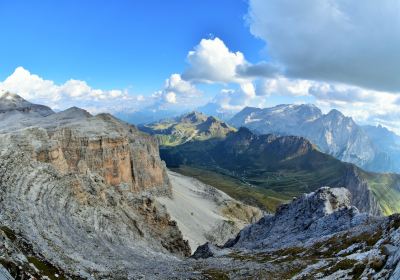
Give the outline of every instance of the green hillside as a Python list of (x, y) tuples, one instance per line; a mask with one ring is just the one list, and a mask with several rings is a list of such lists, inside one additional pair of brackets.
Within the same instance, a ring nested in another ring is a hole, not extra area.
[(227, 134), (236, 130), (236, 129), (217, 119), (211, 116), (207, 116), (198, 112), (192, 112), (173, 119), (169, 119), (147, 125), (139, 126), (139, 129), (155, 136), (158, 140), (161, 146), (176, 146), (191, 141), (201, 141), (216, 138), (224, 138)]
[(160, 150), (161, 158), (166, 161), (168, 167), (172, 168), (181, 173), (195, 177), (222, 190), (232, 196), (248, 203), (260, 206), (267, 210), (274, 210), (277, 205), (283, 201), (287, 201), (304, 193), (310, 192), (322, 186), (339, 187), (357, 183), (362, 185), (363, 179), (367, 181), (368, 187), (376, 198), (383, 213), (388, 214), (400, 211), (400, 192), (398, 187), (400, 176), (396, 175), (369, 173), (362, 170), (351, 164), (344, 163), (330, 156), (320, 152), (306, 139), (294, 136), (278, 137), (271, 135), (256, 136), (247, 129), (241, 128), (238, 132), (229, 134), (225, 139), (217, 139), (202, 141), (190, 142), (174, 147), (165, 147)]

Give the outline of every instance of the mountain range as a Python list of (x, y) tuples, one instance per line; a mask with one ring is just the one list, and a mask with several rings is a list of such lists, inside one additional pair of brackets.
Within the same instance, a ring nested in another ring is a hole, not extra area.
[[(178, 270), (182, 259), (189, 256), (200, 244), (211, 241), (222, 245), (247, 225), (262, 217), (263, 212), (256, 208), (244, 204), (215, 189), (196, 180), (168, 171), (160, 158), (157, 140), (109, 114), (93, 115), (82, 109), (75, 107), (57, 113), (45, 106), (30, 103), (16, 94), (5, 93), (0, 100), (0, 278), (13, 279), (136, 279), (144, 276), (153, 279), (164, 279)], [(190, 277), (181, 272), (183, 278)]]
[(230, 132), (236, 131), (236, 129), (232, 127), (212, 116), (208, 116), (199, 112), (194, 111), (175, 118), (162, 120), (145, 125), (140, 125), (139, 129), (145, 132), (156, 136), (161, 146), (175, 146), (191, 141), (200, 141), (215, 138), (223, 138)]
[[(109, 114), (93, 115), (77, 106), (57, 113), (45, 106), (33, 104), (14, 94), (6, 93), (0, 99), (0, 279), (250, 279), (308, 279), (400, 279), (400, 220), (398, 215), (382, 216), (398, 210), (398, 175), (366, 172), (352, 164), (343, 162), (319, 151), (316, 146), (303, 137), (293, 136), (258, 135), (245, 128), (235, 130), (215, 118), (196, 113), (187, 114), (174, 122), (185, 122), (191, 128), (196, 127), (195, 136), (160, 148), (156, 138)], [(161, 157), (175, 170), (199, 177), (203, 182), (167, 169)], [(267, 213), (242, 201), (266, 208), (274, 206), (274, 214)], [(325, 184), (346, 188), (319, 187)], [(175, 123), (170, 132), (178, 131)]]
[(318, 148), (303, 137), (295, 136), (258, 135), (243, 127), (239, 131), (230, 133), (223, 139), (213, 139), (202, 141), (193, 141), (174, 147), (165, 147), (160, 150), (160, 156), (166, 162), (168, 167), (189, 176), (193, 176), (217, 187), (231, 195), (248, 203), (257, 205), (271, 211), (279, 204), (303, 193), (311, 192), (322, 186), (340, 187), (344, 186), (349, 189), (353, 196), (353, 203), (362, 211), (377, 215), (382, 214), (392, 214), (400, 211), (400, 175), (374, 173), (365, 171), (353, 164), (342, 162), (327, 154), (320, 152)]
[(317, 106), (309, 104), (295, 105), (291, 105), (280, 105), (270, 108), (263, 109), (250, 107), (245, 108), (231, 119), (229, 123), (235, 127), (246, 127), (259, 134), (292, 135), (305, 137), (318, 147), (322, 152), (327, 153), (343, 161), (353, 163), (366, 170), (378, 172), (400, 172), (400, 162), (397, 156), (399, 148), (398, 136), (387, 130), (384, 133), (392, 135), (390, 137), (383, 137), (382, 133), (383, 127), (361, 126), (356, 123), (352, 118), (344, 116), (340, 111), (334, 109), (324, 115)]

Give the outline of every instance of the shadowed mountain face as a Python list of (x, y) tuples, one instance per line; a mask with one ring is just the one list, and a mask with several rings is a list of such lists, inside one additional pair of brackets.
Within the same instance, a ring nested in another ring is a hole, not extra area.
[(186, 142), (198, 140), (205, 140), (215, 138), (223, 138), (230, 132), (235, 131), (234, 128), (219, 120), (211, 116), (207, 116), (198, 112), (192, 112), (173, 119), (168, 119), (146, 125), (139, 126), (139, 129), (145, 132), (156, 136), (159, 141), (160, 145), (167, 146), (173, 146), (185, 143)]
[(362, 127), (358, 125), (350, 118), (345, 116), (337, 110), (332, 110), (327, 114), (323, 114), (316, 106), (307, 104), (305, 105), (279, 105), (275, 107), (262, 109), (249, 107), (244, 109), (232, 118), (230, 122), (233, 126), (237, 127), (244, 126), (256, 133), (264, 134), (289, 135), (301, 136), (307, 138), (323, 152), (327, 153), (343, 161), (353, 163), (365, 169), (380, 172), (400, 172), (400, 165), (395, 155), (391, 155), (393, 143), (382, 143), (379, 139), (379, 134), (375, 130)]
[[(245, 128), (241, 128), (238, 132), (229, 134), (225, 139), (191, 142), (176, 147), (164, 148), (160, 150), (161, 158), (166, 161), (167, 165), (185, 174), (190, 174), (218, 187), (238, 198), (264, 207), (270, 210), (279, 203), (275, 201), (284, 201), (298, 195), (312, 191), (322, 186), (347, 187), (353, 195), (355, 204), (360, 210), (375, 214), (389, 214), (400, 211), (400, 203), (393, 198), (400, 198), (400, 175), (368, 173), (351, 164), (342, 162), (329, 155), (322, 153), (305, 138), (293, 136), (258, 135)], [(224, 186), (226, 180), (234, 181), (230, 188)], [(211, 176), (216, 176), (215, 182), (210, 182)]]
[(380, 172), (385, 172), (389, 171), (394, 172), (400, 172), (400, 136), (389, 130), (379, 125), (377, 126), (372, 126), (368, 125), (362, 127), (363, 129), (374, 144), (376, 148), (379, 152), (372, 163), (371, 162), (371, 167), (367, 167), (370, 169), (375, 169)]

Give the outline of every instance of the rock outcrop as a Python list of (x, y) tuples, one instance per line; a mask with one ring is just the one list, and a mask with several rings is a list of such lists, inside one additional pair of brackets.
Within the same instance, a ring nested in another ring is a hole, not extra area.
[(351, 228), (367, 221), (367, 215), (359, 213), (358, 209), (351, 205), (351, 194), (346, 188), (333, 188), (323, 187), (312, 193), (304, 195), (295, 199), (289, 204), (284, 204), (279, 207), (274, 215), (265, 216), (261, 220), (241, 231), (235, 240), (228, 242), (227, 247), (246, 248), (256, 249), (265, 247), (270, 248), (279, 248), (293, 246), (310, 239), (328, 235)]
[(351, 197), (349, 191), (343, 188), (333, 189), (325, 187), (312, 193), (304, 195), (294, 200), (289, 204), (281, 206), (275, 215), (266, 216), (258, 222), (242, 230), (236, 238), (230, 241), (222, 248), (213, 245), (208, 243), (200, 247), (192, 257), (198, 259), (197, 266), (202, 268), (203, 274), (208, 276), (217, 275), (222, 278), (246, 279), (250, 276), (259, 279), (389, 279), (393, 280), (398, 279), (400, 271), (400, 215), (395, 215), (388, 217), (376, 217), (361, 213), (351, 204)]

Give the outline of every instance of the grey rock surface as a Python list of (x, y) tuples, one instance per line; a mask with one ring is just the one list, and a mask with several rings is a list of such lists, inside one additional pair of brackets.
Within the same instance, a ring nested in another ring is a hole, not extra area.
[(196, 266), (202, 269), (204, 275), (247, 280), (249, 276), (260, 279), (399, 279), (400, 267), (400, 215), (395, 215), (388, 217), (376, 217), (361, 213), (351, 205), (351, 199), (349, 191), (343, 188), (332, 189), (325, 187), (314, 192), (298, 198), (286, 205), (281, 206), (275, 215), (266, 216), (258, 222), (242, 230), (237, 237), (229, 242), (222, 249), (207, 243), (193, 255), (198, 259)]
[(351, 205), (351, 194), (346, 188), (333, 188), (323, 187), (314, 192), (307, 194), (295, 199), (289, 204), (284, 204), (279, 207), (274, 215), (267, 215), (259, 221), (242, 230), (236, 239), (228, 243), (229, 247), (253, 249), (261, 248), (265, 247), (270, 248), (281, 248), (287, 246), (294, 246), (298, 243), (304, 242), (310, 239), (328, 235), (341, 231), (346, 230), (368, 221), (368, 216), (365, 214), (360, 214), (357, 208)]
[(105, 114), (94, 116), (76, 107), (59, 113), (43, 115), (16, 110), (4, 103), (2, 109), (8, 108), (6, 114), (23, 114), (27, 122), (12, 124), (11, 119), (1, 122), (3, 129), (0, 133), (0, 222), (33, 247), (27, 254), (35, 258), (39, 257), (73, 275), (91, 279), (117, 278), (122, 279), (133, 279), (144, 276), (165, 279), (164, 271), (169, 275), (174, 275), (182, 258), (190, 254), (190, 249), (176, 224), (170, 217), (165, 208), (152, 198), (152, 194), (171, 195), (170, 185), (165, 166), (158, 156), (158, 146), (154, 139), (140, 132), (136, 128)]

